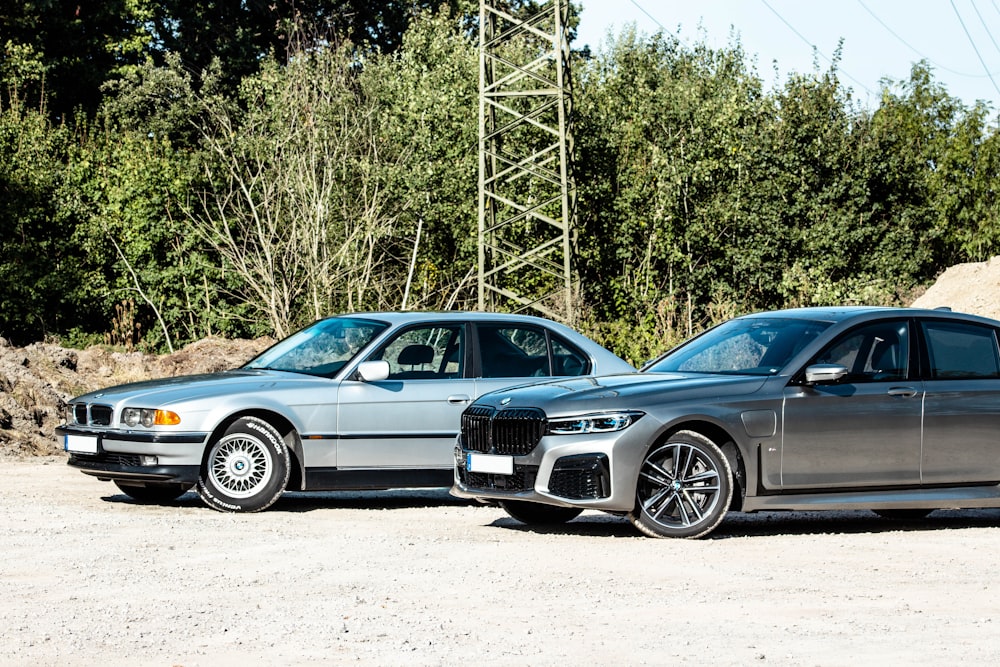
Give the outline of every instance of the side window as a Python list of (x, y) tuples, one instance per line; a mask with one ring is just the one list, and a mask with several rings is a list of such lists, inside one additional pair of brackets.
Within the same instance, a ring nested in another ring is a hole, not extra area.
[(930, 321), (921, 323), (927, 343), (931, 378), (940, 379), (1000, 378), (1000, 358), (996, 334), (992, 328), (975, 324), (938, 321)]
[(552, 375), (549, 363), (548, 349), (544, 331), (515, 325), (497, 325), (479, 324), (478, 329), (482, 367), (482, 376), (488, 378), (517, 377), (543, 377)]
[(588, 359), (582, 354), (565, 343), (555, 336), (551, 336), (552, 349), (553, 353), (554, 376), (580, 376), (590, 373), (590, 364)]
[(906, 321), (887, 321), (867, 325), (852, 331), (840, 337), (816, 356), (809, 364), (835, 364), (845, 366), (848, 370), (847, 382), (857, 383), (862, 382), (897, 381), (906, 379), (909, 369), (909, 329)]
[(464, 325), (437, 325), (408, 329), (389, 342), (372, 356), (373, 360), (382, 359), (388, 362), (390, 367), (389, 379), (405, 380), (422, 379), (439, 379), (458, 378), (463, 376), (464, 349)]

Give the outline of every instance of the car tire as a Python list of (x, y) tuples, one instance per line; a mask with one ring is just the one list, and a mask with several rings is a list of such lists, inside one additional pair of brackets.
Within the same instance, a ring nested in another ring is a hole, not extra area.
[(577, 517), (583, 510), (578, 508), (558, 506), (524, 501), (505, 500), (498, 503), (514, 519), (528, 525), (556, 525), (563, 524)]
[(209, 448), (203, 464), (198, 486), (198, 492), (203, 502), (213, 509), (226, 512), (254, 512), (263, 510), (273, 504), (284, 491), (288, 482), (290, 469), (290, 453), (279, 432), (265, 420), (255, 417), (242, 417), (231, 424), (222, 435)]
[(115, 480), (114, 483), (121, 492), (137, 502), (145, 504), (154, 504), (167, 503), (177, 499), (191, 488), (191, 485), (171, 483), (157, 484), (131, 484)]
[(698, 538), (708, 534), (722, 521), (730, 505), (733, 491), (732, 472), (727, 458), (715, 443), (698, 433), (691, 431), (679, 431), (671, 436), (667, 441), (651, 448), (642, 462), (637, 483), (635, 507), (628, 517), (638, 530), (650, 537)]

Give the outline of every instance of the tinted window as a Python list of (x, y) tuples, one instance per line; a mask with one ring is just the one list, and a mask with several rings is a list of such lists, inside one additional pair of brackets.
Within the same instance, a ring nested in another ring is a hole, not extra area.
[(553, 352), (554, 376), (578, 376), (590, 373), (590, 365), (586, 357), (553, 335), (551, 339)]
[(835, 364), (848, 368), (847, 382), (868, 382), (901, 380), (907, 377), (909, 370), (910, 345), (909, 340), (909, 327), (905, 321), (886, 321), (863, 326), (840, 337), (811, 360), (809, 364)]
[[(477, 328), (479, 338), (483, 378), (575, 376), (584, 375), (590, 372), (590, 363), (584, 355), (565, 341), (538, 328), (515, 325), (501, 325), (479, 324)], [(549, 351), (551, 342), (551, 364)]]
[(482, 376), (488, 378), (511, 377), (535, 377), (551, 375), (548, 356), (548, 347), (544, 331), (538, 329), (504, 325), (478, 325), (482, 367)]
[(434, 325), (409, 329), (394, 338), (374, 354), (371, 359), (381, 359), (387, 361), (390, 367), (389, 379), (441, 379), (462, 377), (464, 357), (464, 327), (458, 323), (453, 325)]
[(992, 328), (968, 323), (936, 322), (923, 322), (922, 326), (927, 343), (930, 366), (929, 377), (937, 379), (984, 378), (1000, 378), (1000, 355), (998, 351), (997, 338)]

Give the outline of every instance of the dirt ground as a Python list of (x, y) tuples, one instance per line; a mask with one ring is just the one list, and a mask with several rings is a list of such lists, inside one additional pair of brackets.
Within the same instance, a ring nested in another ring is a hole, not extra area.
[[(17, 349), (0, 340), (0, 543), (0, 665), (226, 666), (343, 664), (382, 665), (442, 665), (488, 663), (498, 665), (920, 665), (1000, 663), (1000, 587), (996, 564), (1000, 546), (1000, 510), (938, 511), (922, 522), (888, 521), (866, 512), (733, 514), (705, 541), (654, 540), (642, 537), (623, 519), (591, 512), (556, 530), (529, 530), (494, 508), (465, 503), (440, 490), (310, 494), (288, 493), (268, 512), (231, 516), (208, 510), (192, 492), (169, 506), (140, 506), (107, 484), (68, 468), (53, 434), (66, 400), (87, 390), (147, 377), (211, 371), (238, 365), (271, 342), (209, 339), (161, 357), (93, 348), (78, 352), (43, 343)], [(952, 268), (914, 304), (1000, 316), (1000, 263), (1000, 259)]]
[(1000, 585), (995, 572), (1000, 543), (1000, 510), (941, 511), (920, 522), (888, 521), (866, 512), (731, 515), (709, 539), (696, 541), (644, 539), (623, 519), (590, 512), (556, 530), (529, 530), (493, 508), (463, 503), (443, 491), (287, 494), (270, 510), (252, 515), (225, 515), (204, 507), (193, 493), (168, 506), (139, 506), (107, 484), (68, 468), (60, 457), (7, 462), (0, 497), (3, 558), (0, 567), (0, 665), (218, 666), (349, 664), (374, 665), (880, 665), (997, 664), (1000, 660)]

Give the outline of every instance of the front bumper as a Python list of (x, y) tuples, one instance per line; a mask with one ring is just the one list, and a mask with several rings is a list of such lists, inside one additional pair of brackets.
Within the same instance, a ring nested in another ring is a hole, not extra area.
[[(206, 444), (209, 433), (172, 433), (101, 430), (62, 425), (56, 429), (56, 435), (63, 440), (63, 445), (69, 456), (68, 465), (103, 480), (195, 484), (198, 480)], [(68, 444), (70, 440), (67, 436), (75, 436), (93, 443), (93, 451), (71, 451)]]
[(455, 474), (451, 494), (457, 497), (480, 500), (516, 500), (615, 512), (630, 511), (634, 504), (634, 481), (615, 477), (614, 451), (621, 433), (575, 438), (564, 436), (545, 437), (529, 455), (513, 457), (512, 474), (481, 472), (470, 469), (469, 454), (478, 454), (473, 450), (464, 449), (460, 438), (455, 450)]

